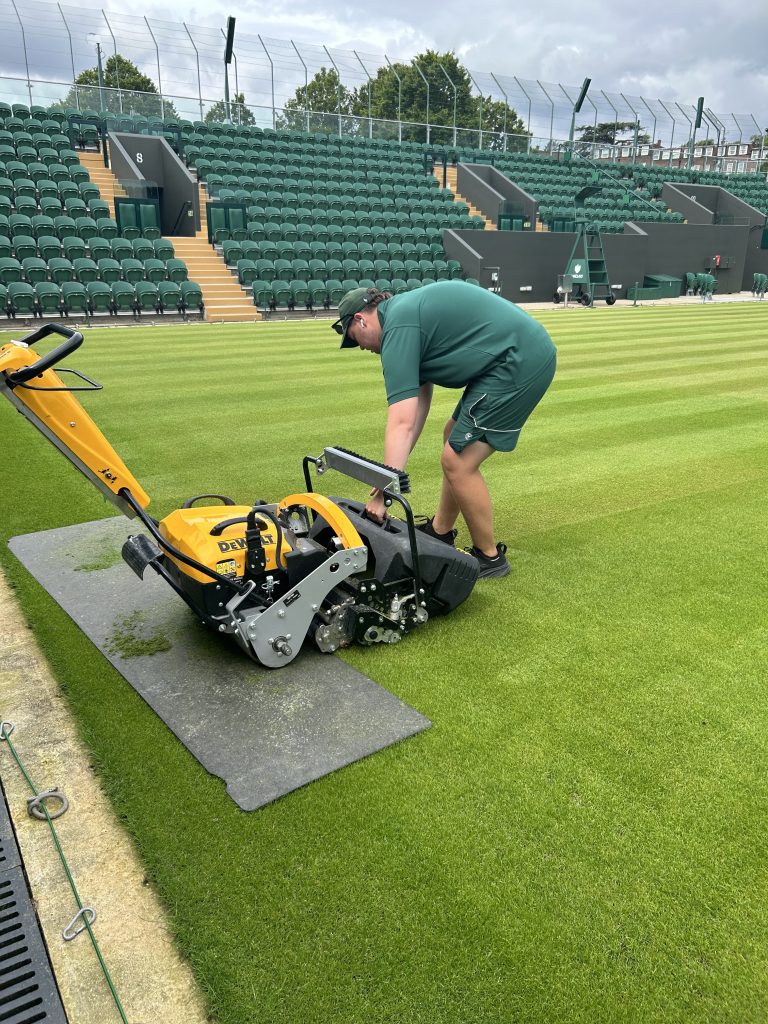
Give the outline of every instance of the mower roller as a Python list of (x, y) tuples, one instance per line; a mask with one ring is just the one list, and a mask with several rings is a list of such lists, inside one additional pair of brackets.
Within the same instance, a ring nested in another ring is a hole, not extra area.
[[(138, 519), (147, 532), (129, 537), (122, 548), (123, 559), (141, 579), (148, 567), (161, 576), (200, 619), (217, 632), (231, 636), (250, 657), (266, 667), (279, 668), (293, 661), (307, 638), (326, 653), (352, 644), (394, 643), (433, 616), (449, 613), (470, 595), (478, 576), (479, 566), (472, 557), (416, 530), (410, 505), (403, 495), (411, 490), (407, 474), (339, 447), (326, 447), (320, 456), (306, 456), (303, 461), (305, 489), (273, 503), (237, 504), (226, 495), (195, 495), (159, 522), (146, 512), (150, 499), (74, 395), (77, 391), (100, 390), (100, 386), (74, 369), (52, 368), (82, 345), (83, 334), (57, 324), (46, 324), (23, 339), (0, 346), (0, 392), (36, 427), (127, 517)], [(399, 504), (406, 519), (387, 519), (382, 527), (366, 518), (364, 503), (313, 492), (312, 469), (319, 476), (332, 469), (383, 492), (387, 505)], [(53, 333), (65, 339), (42, 357), (32, 347)], [(75, 384), (64, 384), (62, 374), (75, 375)]]

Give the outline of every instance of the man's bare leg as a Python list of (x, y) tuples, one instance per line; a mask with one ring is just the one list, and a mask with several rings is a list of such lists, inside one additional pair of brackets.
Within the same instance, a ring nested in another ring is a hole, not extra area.
[[(438, 533), (446, 533), (454, 528), (457, 519), (460, 513), (460, 508), (447, 477), (443, 473), (443, 478), (441, 496), (438, 507), (432, 522), (433, 529)], [(455, 425), (455, 420), (449, 419), (445, 426), (443, 434), (444, 443), (446, 443)]]
[(460, 511), (466, 521), (474, 546), (490, 557), (495, 557), (497, 551), (494, 539), (492, 505), (487, 485), (478, 468), (495, 450), (485, 442), (477, 441), (467, 446), (461, 453), (456, 453), (447, 442), (444, 447), (441, 459), (444, 477), (443, 490), (439, 507), (433, 521), (435, 532), (445, 532), (452, 528)]

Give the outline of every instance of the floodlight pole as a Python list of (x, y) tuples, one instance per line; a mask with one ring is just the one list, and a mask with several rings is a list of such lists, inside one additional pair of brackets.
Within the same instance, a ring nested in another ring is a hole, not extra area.
[(483, 149), (483, 129), (482, 125), (483, 115), (483, 95), (482, 91), (478, 85), (469, 69), (466, 69), (472, 83), (478, 91), (479, 95), (479, 131), (478, 148)]
[(455, 85), (448, 75), (442, 63), (438, 62), (438, 65), (442, 71), (452, 89), (454, 94), (453, 117), (453, 146), (457, 147), (457, 90)]
[(530, 152), (531, 132), (531, 116), (532, 104), (531, 97), (524, 88), (517, 77), (513, 76), (514, 80), (528, 101), (528, 111), (527, 130), (528, 134), (527, 145), (527, 151)]
[(310, 132), (310, 121), (308, 95), (308, 68), (297, 47), (294, 41), (290, 40), (291, 44), (299, 59), (305, 71), (305, 107), (306, 131)]
[(430, 109), (430, 88), (429, 83), (415, 59), (411, 62), (424, 82), (427, 90), (426, 99), (426, 144), (430, 145), (430, 125), (429, 121)]
[(398, 85), (398, 103), (397, 107), (398, 127), (398, 142), (402, 144), (402, 130), (401, 107), (402, 80), (385, 53), (385, 59), (390, 69), (397, 79)]
[(20, 26), (21, 31), (27, 78), (28, 93), (29, 97), (30, 105), (31, 107), (33, 102), (32, 99), (31, 84), (28, 59), (26, 41), (25, 30), (16, 5), (15, 0), (11, 0), (15, 12)]
[(58, 8), (68, 36), (73, 77), (73, 87), (74, 87), (76, 103), (79, 110), (79, 104), (78, 85), (76, 79), (72, 39), (71, 33), (61, 8), (61, 4), (57, 3)]
[(260, 34), (256, 34), (270, 64), (271, 76), (272, 117), (274, 130), (276, 123), (275, 95), (274, 72), (274, 65), (271, 57), (266, 47)]
[(367, 79), (368, 99), (368, 109), (369, 131), (368, 133), (369, 139), (373, 137), (372, 128), (371, 92), (371, 85), (372, 79), (357, 52), (354, 49), (352, 52), (358, 61), (365, 74)]
[(550, 130), (550, 140), (549, 151), (551, 156), (553, 145), (553, 134), (554, 112), (554, 102), (540, 81), (536, 80), (537, 84), (549, 101), (551, 107)]
[[(648, 104), (642, 96), (640, 96), (639, 99), (650, 113), (653, 120), (652, 135), (651, 142), (652, 140), (652, 146), (655, 146), (656, 140), (656, 117)], [(652, 149), (651, 154), (651, 158), (650, 162), (653, 163)]]
[(595, 148), (597, 144), (594, 140), (597, 131), (598, 115), (598, 107), (591, 98), (592, 97), (587, 96), (587, 100), (592, 106), (594, 111), (593, 134), (593, 140), (591, 144), (592, 150), (592, 159), (595, 159)]
[(105, 109), (104, 86), (104, 74), (102, 60), (102, 54), (100, 41), (96, 40), (97, 60), (97, 70), (99, 89), (100, 111), (103, 113)]
[(122, 115), (123, 112), (122, 91), (119, 78), (120, 70), (118, 58), (118, 54), (115, 36), (104, 10), (101, 11), (113, 42), (113, 51), (115, 59), (115, 74), (117, 90), (119, 110)]
[(493, 73), (489, 74), (501, 92), (504, 98), (505, 104), (503, 126), (503, 151), (507, 151), (507, 117), (509, 106), (508, 98), (506, 93), (502, 88), (496, 77)]
[(760, 140), (760, 147), (758, 159), (758, 170), (759, 172), (759, 167), (762, 162), (765, 132), (760, 127), (754, 116), (750, 114), (750, 117), (757, 129), (757, 136)]
[(639, 125), (639, 116), (637, 112), (628, 101), (625, 95), (620, 93), (621, 96), (627, 106), (632, 112), (635, 118), (633, 147), (632, 162), (635, 163), (637, 156)]
[[(601, 90), (601, 94), (614, 112), (614, 147), (618, 144), (616, 139), (618, 132), (618, 112), (616, 108), (608, 98), (604, 90)], [(614, 156), (616, 155), (614, 152)]]
[(673, 149), (674, 137), (676, 121), (666, 105), (662, 100), (658, 101), (670, 118), (672, 123), (672, 129), (670, 138), (669, 149), (670, 151), (669, 164), (671, 167)]
[(147, 17), (145, 15), (144, 19), (151, 37), (155, 46), (158, 72), (158, 89), (160, 101), (160, 115), (164, 120), (164, 105), (162, 88), (159, 49)]
[(203, 105), (201, 89), (199, 55), (197, 47), (186, 23), (182, 22), (195, 52), (196, 56), (197, 73), (199, 102), (200, 116), (200, 120), (203, 121)]
[(328, 49), (324, 44), (323, 47), (337, 75), (337, 105), (338, 129), (339, 137), (342, 138), (342, 124), (341, 101), (341, 76), (339, 70)]
[(689, 126), (688, 154), (687, 158), (686, 167), (690, 169), (692, 156), (692, 148), (691, 143), (694, 130), (693, 127), (693, 123), (678, 102), (674, 103), (688, 122)]

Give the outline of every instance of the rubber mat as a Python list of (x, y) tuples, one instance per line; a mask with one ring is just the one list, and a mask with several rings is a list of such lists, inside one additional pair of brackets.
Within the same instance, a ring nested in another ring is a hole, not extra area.
[(149, 569), (140, 581), (122, 560), (119, 550), (128, 535), (138, 533), (137, 524), (119, 517), (12, 538), (9, 545), (13, 553), (209, 772), (225, 781), (229, 796), (244, 810), (253, 810), (299, 787), (431, 726), (428, 719), (337, 657), (305, 648), (291, 664), (280, 670), (267, 670), (252, 662), (230, 640), (209, 631), (162, 579)]

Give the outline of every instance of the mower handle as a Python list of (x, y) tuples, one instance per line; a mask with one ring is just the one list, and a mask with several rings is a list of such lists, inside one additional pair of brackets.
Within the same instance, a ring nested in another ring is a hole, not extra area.
[(31, 379), (40, 375), (80, 347), (83, 341), (82, 333), (59, 324), (47, 323), (21, 340), (25, 345), (30, 346), (51, 334), (59, 334), (66, 340), (40, 358), (34, 363), (7, 375), (7, 382), (10, 387), (22, 384)]

